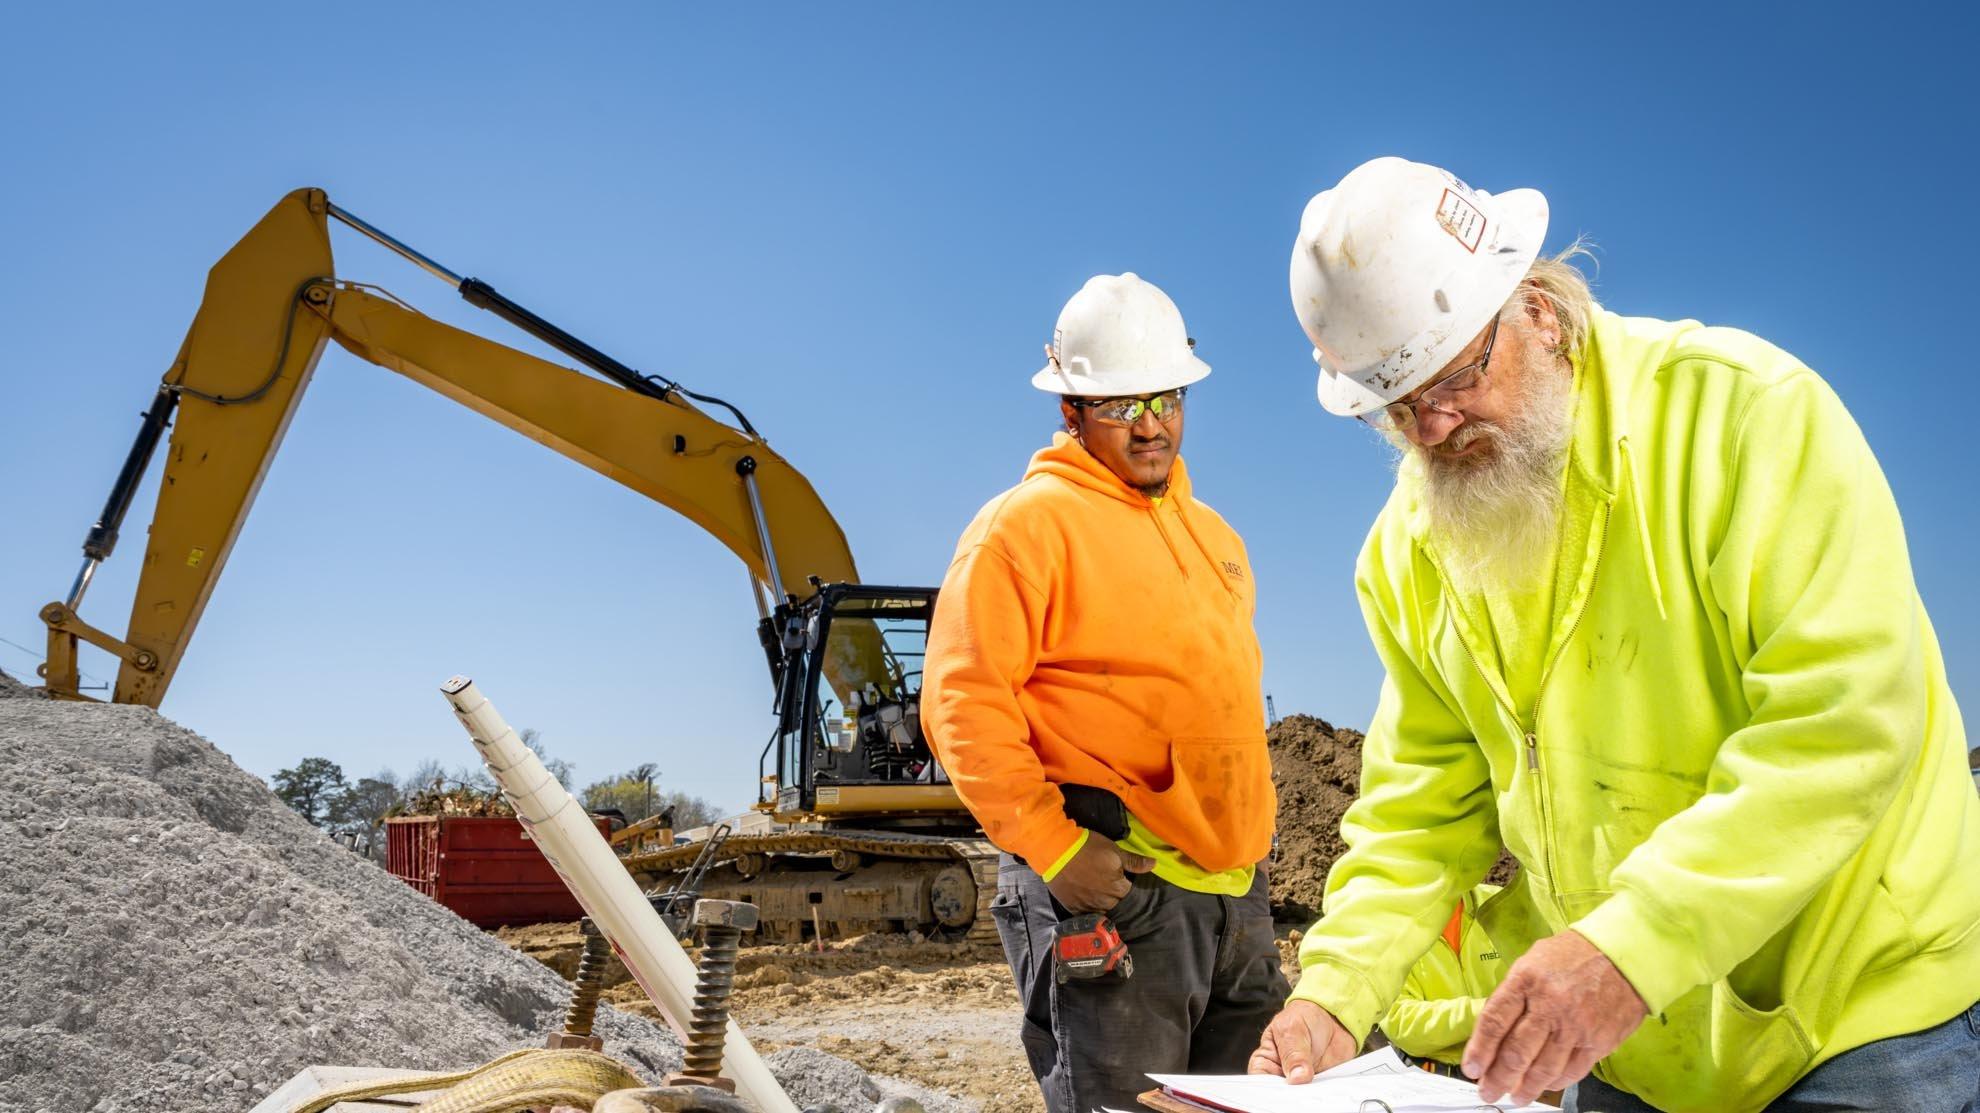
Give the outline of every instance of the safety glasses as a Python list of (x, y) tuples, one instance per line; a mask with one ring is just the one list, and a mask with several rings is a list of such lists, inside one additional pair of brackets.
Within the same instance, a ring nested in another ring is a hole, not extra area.
[(1417, 424), (1417, 407), (1426, 407), (1435, 412), (1454, 414), (1474, 399), (1475, 392), (1482, 386), (1492, 354), (1500, 321), (1495, 316), (1491, 325), (1482, 354), (1478, 360), (1450, 372), (1422, 390), (1413, 401), (1398, 401), (1370, 414), (1362, 415), (1362, 420), (1385, 432), (1406, 432)]
[(1090, 412), (1097, 420), (1107, 424), (1126, 427), (1135, 425), (1144, 414), (1152, 414), (1163, 425), (1172, 424), (1181, 415), (1186, 388), (1177, 389), (1152, 395), (1094, 400), (1068, 400), (1072, 407)]

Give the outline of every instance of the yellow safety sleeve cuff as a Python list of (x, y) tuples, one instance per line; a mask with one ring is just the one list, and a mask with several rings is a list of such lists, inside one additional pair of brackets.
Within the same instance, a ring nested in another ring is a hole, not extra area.
[(1324, 958), (1303, 962), (1302, 972), (1288, 1000), (1306, 1000), (1323, 1008), (1347, 1030), (1359, 1046), (1365, 1042), (1377, 1019), (1386, 1011), (1385, 1005), (1360, 972)]
[(1078, 836), (1068, 849), (1062, 854), (1047, 868), (1039, 872), (1041, 879), (1050, 883), (1087, 843), (1090, 833), (1087, 829), (1081, 828)]

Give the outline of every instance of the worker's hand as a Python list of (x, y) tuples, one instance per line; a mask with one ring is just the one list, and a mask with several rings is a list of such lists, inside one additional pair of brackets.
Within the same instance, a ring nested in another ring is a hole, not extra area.
[(1089, 832), (1084, 845), (1047, 885), (1055, 899), (1073, 913), (1108, 912), (1132, 890), (1127, 873), (1144, 873), (1153, 869), (1153, 860), (1144, 856), (1121, 850), (1115, 842), (1095, 832)]
[(1247, 1066), (1247, 1073), (1281, 1075), (1294, 1085), (1310, 1082), (1316, 1074), (1353, 1058), (1359, 1049), (1352, 1035), (1326, 1010), (1308, 1000), (1292, 1000), (1267, 1026)]
[(1509, 1093), (1517, 1103), (1533, 1102), (1543, 1091), (1563, 1089), (1586, 1076), (1596, 1062), (1616, 1049), (1638, 1026), (1648, 1013), (1645, 1003), (1611, 960), (1577, 932), (1565, 931), (1538, 942), (1512, 966), (1507, 976), (1485, 1005), (1463, 1055), (1463, 1071), (1477, 1080), (1481, 1098), (1490, 1103)]

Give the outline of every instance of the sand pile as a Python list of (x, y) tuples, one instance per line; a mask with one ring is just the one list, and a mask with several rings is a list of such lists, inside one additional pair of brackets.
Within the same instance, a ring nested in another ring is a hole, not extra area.
[[(153, 1109), (242, 1110), (311, 1063), (371, 1064), (436, 1069), (473, 1064), (515, 1047), (538, 1046), (559, 1019), (568, 988), (560, 978), (323, 836), (209, 743), (147, 709), (22, 698), (23, 688), (0, 680), (0, 945), (0, 1113)], [(664, 1028), (640, 1017), (602, 1009), (598, 1027), (611, 1052), (654, 1081), (679, 1064), (678, 1044)], [(786, 1085), (831, 1092), (849, 1113), (868, 1107), (868, 1091), (912, 1092), (841, 1063), (822, 1075), (811, 1058), (783, 1061)]]

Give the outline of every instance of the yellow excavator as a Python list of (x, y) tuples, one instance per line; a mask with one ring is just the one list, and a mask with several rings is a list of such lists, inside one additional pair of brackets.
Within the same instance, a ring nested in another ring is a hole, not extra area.
[[(845, 535), (809, 482), (771, 448), (736, 406), (621, 363), (475, 279), (461, 276), (331, 202), (321, 189), (300, 189), (285, 196), (211, 269), (199, 311), (148, 409), (104, 508), (83, 544), (84, 562), (66, 598), (42, 608), (49, 648), (40, 672), (51, 696), (80, 700), (78, 646), (86, 642), (120, 659), (112, 701), (159, 706), (327, 342), (412, 379), (686, 516), (733, 551), (747, 567), (775, 695), (773, 731), (758, 758), (758, 805), (717, 844), (691, 843), (643, 851), (627, 859), (629, 870), (656, 889), (693, 868), (700, 895), (757, 904), (763, 937), (791, 942), (820, 931), (913, 930), (940, 937), (995, 938), (987, 907), (994, 893), (995, 856), (921, 737), (918, 712), (921, 660), (936, 590), (861, 584)], [(337, 278), (328, 230), (332, 218), (385, 246), (591, 372), (567, 368), (429, 318), (378, 287)], [(127, 629), (121, 638), (83, 621), (77, 614), (98, 566), (111, 555), (135, 492), (169, 426), (164, 473)]]

